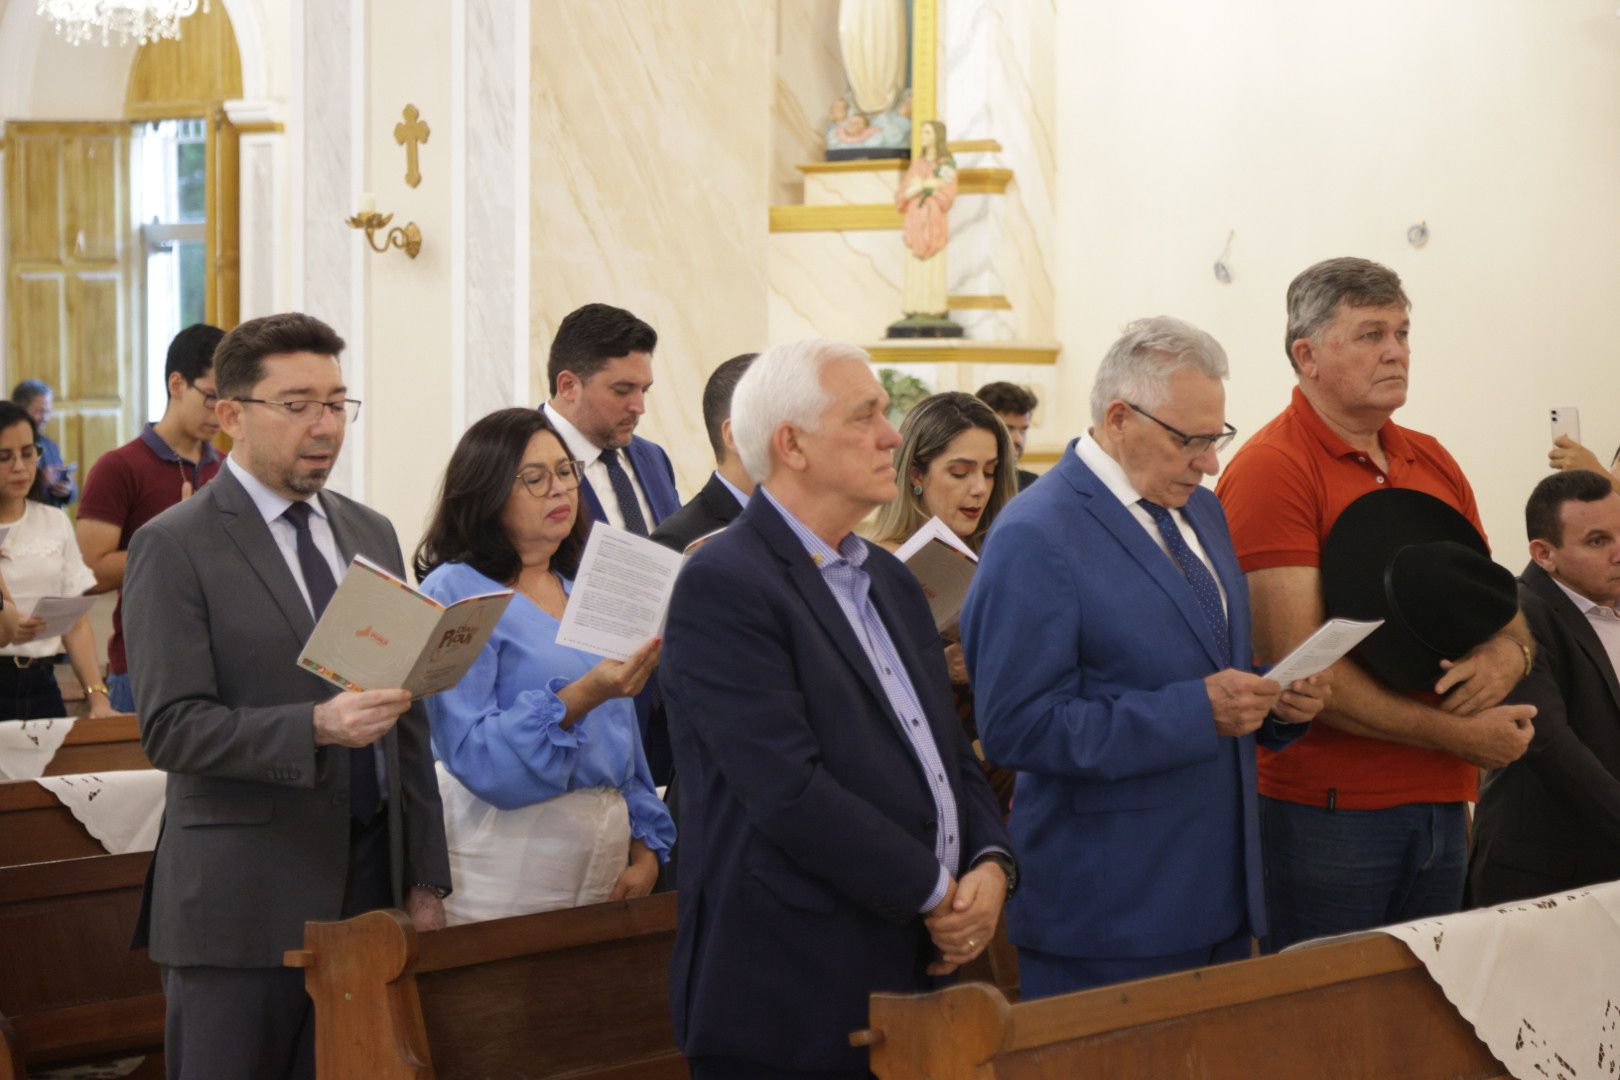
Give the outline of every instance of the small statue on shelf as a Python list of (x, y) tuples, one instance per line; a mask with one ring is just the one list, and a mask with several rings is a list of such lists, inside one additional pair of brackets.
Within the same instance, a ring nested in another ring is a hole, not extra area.
[(902, 176), (895, 203), (904, 216), (903, 237), (907, 250), (902, 301), (905, 318), (889, 327), (888, 337), (963, 337), (963, 328), (948, 317), (946, 250), (949, 238), (949, 211), (958, 191), (957, 166), (947, 147), (945, 124), (937, 119), (924, 122), (920, 128), (918, 155)]

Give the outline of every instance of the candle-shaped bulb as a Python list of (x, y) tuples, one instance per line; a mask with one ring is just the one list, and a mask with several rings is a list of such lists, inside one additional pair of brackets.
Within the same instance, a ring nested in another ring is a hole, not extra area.
[(368, 215), (376, 212), (376, 201), (375, 196), (371, 193), (367, 192), (362, 194), (360, 198), (360, 213)]

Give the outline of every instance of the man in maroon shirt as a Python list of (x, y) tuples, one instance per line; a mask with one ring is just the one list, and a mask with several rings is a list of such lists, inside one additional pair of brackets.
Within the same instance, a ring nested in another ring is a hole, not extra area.
[[(165, 367), (168, 403), (160, 421), (146, 424), (138, 437), (99, 458), (85, 481), (77, 519), (77, 540), (84, 560), (97, 577), (96, 591), (122, 590), (127, 548), (135, 531), (164, 510), (188, 497), (216, 474), (223, 459), (210, 442), (219, 431), (212, 355), (224, 331), (206, 324), (196, 324), (180, 332), (170, 344)], [(134, 712), (135, 705), (127, 671), (122, 626), (122, 598), (120, 594), (108, 650), (108, 684), (112, 706), (120, 712)]]

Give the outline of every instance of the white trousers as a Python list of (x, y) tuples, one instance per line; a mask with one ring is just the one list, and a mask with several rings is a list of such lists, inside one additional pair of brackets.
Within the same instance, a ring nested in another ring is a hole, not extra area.
[(630, 834), (627, 805), (620, 790), (608, 788), (587, 788), (512, 810), (500, 810), (477, 797), (439, 763), (437, 767), (454, 891), (445, 901), (447, 923), (453, 925), (604, 902), (628, 861)]

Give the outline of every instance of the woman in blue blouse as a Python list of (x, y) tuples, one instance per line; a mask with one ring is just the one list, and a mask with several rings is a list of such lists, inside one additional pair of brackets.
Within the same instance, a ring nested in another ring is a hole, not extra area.
[(517, 592), (474, 665), (455, 688), (427, 699), (455, 889), (445, 903), (448, 922), (467, 922), (647, 895), (674, 841), (674, 824), (651, 782), (632, 701), (656, 666), (660, 644), (656, 638), (623, 663), (557, 645), (555, 638), (589, 524), (578, 511), (582, 469), (538, 410), (513, 408), (488, 415), (467, 429), (452, 455), (429, 530), (415, 553), (415, 567), (423, 591), (444, 603), (508, 587)]

